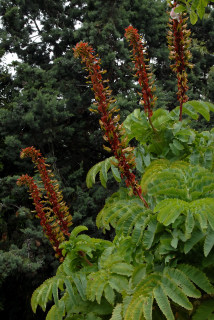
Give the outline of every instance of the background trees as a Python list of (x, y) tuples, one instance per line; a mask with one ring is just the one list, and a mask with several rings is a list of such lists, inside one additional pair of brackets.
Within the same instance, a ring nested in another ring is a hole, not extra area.
[[(102, 59), (104, 69), (108, 70), (107, 76), (110, 80), (113, 93), (117, 98), (123, 118), (138, 105), (138, 96), (132, 89), (138, 86), (132, 77), (133, 71), (127, 44), (123, 40), (124, 28), (132, 24), (144, 35), (149, 47), (148, 56), (152, 63), (157, 86), (158, 105), (171, 109), (176, 105), (176, 84), (170, 72), (166, 39), (166, 25), (168, 20), (165, 1), (114, 0), (78, 1), (53, 0), (43, 1), (2, 0), (0, 4), (1, 25), (0, 36), (0, 56), (1, 60), (0, 89), (0, 202), (0, 246), (3, 269), (0, 270), (2, 277), (2, 314), (9, 319), (18, 319), (23, 313), (20, 301), (26, 301), (33, 290), (28, 282), (32, 281), (32, 287), (37, 286), (55, 266), (52, 256), (52, 252), (42, 234), (38, 223), (30, 212), (31, 206), (25, 191), (17, 188), (15, 183), (18, 176), (25, 171), (32, 172), (32, 167), (29, 163), (18, 160), (21, 148), (33, 145), (46, 156), (61, 184), (61, 188), (72, 213), (74, 225), (83, 224), (88, 226), (91, 235), (96, 235), (97, 231), (94, 222), (94, 217), (103, 204), (107, 192), (98, 184), (91, 190), (87, 189), (85, 183), (86, 173), (91, 166), (105, 157), (105, 153), (102, 148), (102, 140), (97, 119), (87, 108), (93, 101), (91, 90), (85, 81), (86, 74), (74, 59), (71, 48), (80, 40), (88, 41), (95, 47)], [(213, 85), (213, 8), (209, 7), (203, 21), (199, 21), (192, 29), (193, 35), (193, 62), (196, 66), (190, 74), (191, 100), (198, 97), (213, 100)], [(5, 53), (15, 53), (19, 59), (13, 63), (13, 73), (3, 62)], [(11, 303), (9, 297), (14, 288), (22, 285), (22, 291), (16, 302)], [(32, 319), (32, 313), (25, 308), (25, 319)], [(110, 181), (112, 192), (116, 186)]]

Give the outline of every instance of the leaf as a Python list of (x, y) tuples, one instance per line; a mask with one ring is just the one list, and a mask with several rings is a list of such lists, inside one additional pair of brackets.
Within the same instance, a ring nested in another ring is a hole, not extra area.
[(31, 299), (31, 304), (33, 312), (35, 313), (38, 305), (42, 306), (43, 311), (44, 309), (45, 311), (48, 300), (51, 300), (53, 294), (54, 300), (56, 305), (58, 305), (58, 288), (60, 288), (60, 290), (63, 290), (64, 277), (55, 275), (57, 276), (55, 276), (43, 282), (34, 292)]
[(181, 287), (185, 295), (195, 298), (199, 298), (201, 297), (201, 293), (200, 292), (193, 284), (189, 279), (181, 270), (173, 268), (165, 268), (164, 272), (168, 275), (169, 275), (171, 279), (173, 279), (179, 287)]
[(185, 242), (184, 247), (184, 253), (187, 254), (194, 246), (196, 244), (201, 240), (204, 236), (203, 232), (201, 230), (195, 229), (191, 235), (191, 238)]
[(112, 318), (111, 316), (110, 320), (123, 320), (122, 315), (122, 304), (117, 304), (115, 308), (113, 309)]
[(142, 318), (143, 313), (144, 299), (146, 299), (142, 296), (140, 296), (136, 302), (132, 311), (132, 319), (135, 320), (141, 320)]
[(175, 319), (171, 309), (169, 301), (165, 292), (161, 286), (159, 285), (158, 287), (154, 289), (154, 298), (155, 298), (160, 309), (163, 313), (166, 316), (167, 320), (173, 320)]
[(72, 304), (74, 305), (76, 304), (76, 300), (74, 291), (70, 281), (68, 280), (70, 279), (65, 278), (65, 282), (64, 280), (66, 287), (66, 289), (69, 295), (69, 298)]
[(205, 13), (205, 5), (203, 0), (199, 0), (199, 3), (197, 7), (197, 12), (200, 19), (202, 19)]
[(146, 297), (143, 303), (143, 312), (145, 319), (146, 320), (152, 320), (152, 312), (153, 300), (153, 296), (148, 296), (150, 297)]
[(104, 289), (104, 294), (107, 301), (112, 305), (114, 304), (115, 296), (114, 290), (113, 290), (109, 284), (107, 284)]
[[(201, 101), (191, 100), (193, 101), (189, 101), (184, 104), (184, 107), (187, 109), (193, 107), (195, 111), (199, 113), (208, 121), (210, 120), (210, 112), (209, 114), (210, 110), (209, 107), (205, 102)], [(190, 14), (190, 18), (191, 20), (191, 16)], [(197, 18), (197, 15), (196, 16)]]
[(196, 22), (197, 22), (198, 18), (196, 13), (192, 10), (190, 12), (190, 21), (193, 26)]
[(143, 156), (143, 159), (146, 167), (148, 167), (149, 166), (151, 162), (150, 158), (150, 154), (145, 155), (147, 156)]
[[(95, 182), (96, 176), (99, 172), (100, 179), (103, 186), (106, 187), (106, 183), (108, 179), (108, 172), (110, 168), (114, 167), (112, 164), (112, 161), (116, 162), (117, 160), (114, 158), (116, 157), (110, 157), (98, 163), (91, 168), (88, 173), (86, 179), (86, 183), (88, 188), (91, 188)], [(116, 180), (117, 182), (119, 178), (118, 177), (117, 169), (115, 166), (115, 169), (112, 170), (113, 174), (113, 176), (116, 176)]]
[(76, 238), (80, 232), (86, 231), (89, 229), (85, 226), (80, 225), (80, 226), (75, 227), (72, 231), (71, 233), (71, 237), (72, 237)]
[(174, 139), (173, 142), (173, 144), (175, 147), (176, 148), (179, 150), (183, 150), (184, 148), (184, 147), (178, 140)]
[(65, 311), (65, 305), (63, 300), (60, 300), (58, 306), (54, 305), (51, 308), (48, 313), (46, 317), (46, 320), (63, 320), (63, 318)]
[(176, 6), (176, 7), (174, 11), (176, 13), (181, 13), (186, 11), (186, 7), (183, 5), (180, 5)]
[(192, 0), (192, 4), (191, 8), (192, 10), (196, 10), (196, 9), (198, 5), (200, 0)]
[(186, 207), (186, 202), (179, 199), (166, 199), (162, 201), (154, 208), (154, 212), (158, 212), (158, 214), (157, 218), (159, 222), (165, 224), (163, 225), (168, 226), (170, 224), (175, 222), (179, 215), (185, 211)]
[(112, 288), (113, 289), (114, 289), (120, 293), (125, 290), (126, 290), (128, 286), (128, 282), (127, 278), (124, 277), (120, 275), (111, 275), (110, 280), (109, 278), (109, 283)]
[(143, 239), (143, 243), (146, 249), (149, 250), (151, 247), (153, 243), (153, 242), (156, 232), (158, 225), (158, 223), (155, 216), (153, 219), (151, 219), (148, 225), (147, 229), (144, 233)]
[(86, 183), (88, 188), (92, 188), (93, 184), (95, 184), (95, 180), (96, 176), (100, 170), (101, 168), (101, 162), (97, 164), (90, 169), (87, 175), (86, 179)]
[(193, 230), (195, 225), (195, 221), (193, 215), (190, 211), (189, 209), (187, 212), (187, 213), (185, 221), (185, 234), (187, 238), (188, 238), (190, 234), (191, 234)]
[(133, 270), (133, 266), (129, 264), (125, 263), (121, 263), (123, 262), (119, 263), (113, 264), (111, 268), (110, 269), (111, 272), (114, 273), (122, 275), (129, 276), (132, 274)]
[(119, 168), (117, 168), (113, 165), (111, 165), (111, 170), (115, 180), (118, 182), (121, 182), (121, 178), (120, 173), (118, 169)]
[(210, 282), (206, 276), (202, 271), (195, 267), (190, 265), (182, 264), (177, 266), (178, 269), (185, 273), (188, 278), (190, 278), (192, 282), (196, 284), (196, 285), (207, 293), (209, 294), (213, 294), (214, 293), (214, 289)]
[(107, 172), (105, 175), (104, 173), (106, 173), (102, 171), (104, 170), (101, 170), (99, 175), (102, 186), (105, 188), (107, 187), (106, 183), (108, 178), (107, 176)]
[(79, 275), (77, 274), (73, 274), (72, 277), (73, 280), (77, 289), (77, 290), (79, 293), (83, 301), (87, 300), (86, 299), (86, 288), (87, 284), (86, 275), (83, 273), (79, 274)]
[(192, 310), (192, 305), (188, 299), (186, 295), (175, 283), (173, 278), (165, 277), (164, 277), (162, 281), (163, 286), (164, 290), (170, 299), (172, 299), (174, 302), (188, 310)]
[(210, 229), (207, 234), (205, 239), (204, 246), (204, 253), (205, 257), (207, 257), (214, 245), (214, 231)]

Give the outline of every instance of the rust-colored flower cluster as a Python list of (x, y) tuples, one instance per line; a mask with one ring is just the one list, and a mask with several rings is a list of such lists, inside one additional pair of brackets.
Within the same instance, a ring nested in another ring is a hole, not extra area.
[(170, 16), (171, 16), (169, 25), (170, 29), (168, 33), (168, 45), (170, 53), (170, 59), (176, 61), (171, 66), (173, 72), (175, 72), (177, 77), (177, 83), (178, 87), (177, 98), (180, 104), (180, 116), (179, 120), (182, 121), (182, 113), (183, 103), (188, 102), (188, 96), (185, 94), (188, 90), (188, 82), (186, 70), (187, 67), (192, 68), (193, 66), (189, 61), (191, 58), (191, 54), (189, 50), (190, 45), (191, 41), (189, 37), (191, 32), (187, 28), (187, 23), (186, 25), (187, 18), (185, 18), (185, 14), (176, 14), (174, 11), (178, 3), (174, 2), (171, 9)]
[(93, 48), (86, 43), (80, 41), (73, 50), (74, 50), (74, 57), (80, 57), (85, 65), (88, 72), (91, 84), (92, 84), (96, 102), (97, 109), (101, 116), (100, 124), (105, 133), (103, 137), (105, 141), (109, 142), (110, 147), (103, 147), (107, 150), (113, 152), (115, 157), (118, 161), (117, 165), (121, 173), (121, 178), (125, 177), (125, 181), (127, 186), (132, 188), (134, 194), (139, 196), (147, 208), (148, 206), (146, 201), (142, 196), (142, 191), (140, 186), (136, 180), (135, 174), (131, 171), (135, 168), (135, 158), (133, 152), (133, 148), (128, 146), (127, 138), (124, 138), (125, 130), (119, 122), (120, 116), (115, 114), (118, 110), (113, 105), (115, 101), (112, 97), (108, 86), (106, 87), (102, 76), (105, 71), (101, 70), (100, 61), (97, 55), (95, 55)]
[(153, 87), (152, 75), (149, 65), (145, 63), (148, 61), (145, 57), (145, 49), (140, 36), (137, 29), (130, 26), (125, 29), (125, 36), (127, 40), (132, 48), (132, 59), (135, 65), (136, 73), (137, 78), (138, 76), (138, 81), (142, 89), (142, 98), (141, 102), (144, 106), (144, 109), (150, 120), (153, 113), (152, 111), (155, 105), (157, 99), (154, 95), (155, 87)]
[(62, 258), (62, 252), (60, 248), (59, 250), (59, 244), (64, 240), (64, 236), (60, 231), (60, 237), (61, 239), (59, 241), (59, 229), (58, 231), (54, 225), (53, 227), (52, 221), (53, 223), (52, 219), (45, 209), (42, 203), (41, 194), (37, 186), (34, 181), (34, 179), (26, 174), (27, 175), (23, 175), (18, 179), (17, 184), (18, 186), (24, 185), (28, 186), (29, 190), (29, 192), (33, 200), (33, 201), (37, 215), (37, 216), (40, 220), (40, 223), (43, 229), (45, 235), (46, 235), (54, 249), (57, 257)]
[[(26, 184), (33, 199), (37, 215), (41, 220), (40, 222), (55, 251), (58, 257), (62, 257), (61, 251), (59, 248), (59, 244), (65, 240), (65, 237), (70, 235), (68, 229), (72, 222), (71, 223), (72, 218), (69, 212), (68, 208), (63, 200), (62, 194), (59, 190), (59, 186), (56, 180), (52, 180), (53, 175), (51, 171), (47, 169), (48, 165), (46, 163), (39, 150), (37, 150), (33, 147), (29, 147), (21, 151), (20, 158), (30, 157), (38, 170), (44, 186), (44, 190), (38, 188), (33, 179), (27, 175), (23, 175), (18, 179), (17, 184), (20, 185)], [(44, 195), (42, 198), (42, 191), (46, 193)]]

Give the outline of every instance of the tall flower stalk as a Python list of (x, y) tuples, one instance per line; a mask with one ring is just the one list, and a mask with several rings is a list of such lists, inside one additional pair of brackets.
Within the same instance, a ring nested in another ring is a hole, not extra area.
[(125, 29), (125, 36), (127, 40), (132, 48), (132, 60), (135, 65), (136, 75), (138, 77), (138, 81), (142, 89), (142, 98), (141, 102), (144, 106), (145, 113), (147, 114), (150, 124), (153, 130), (156, 131), (152, 123), (151, 118), (153, 114), (153, 110), (157, 97), (154, 96), (155, 87), (153, 85), (154, 81), (152, 81), (152, 74), (149, 66), (147, 63), (148, 59), (145, 58), (145, 48), (143, 44), (142, 39), (139, 34), (137, 29), (130, 26)]
[(171, 66), (172, 71), (176, 73), (178, 90), (177, 94), (177, 98), (180, 104), (180, 113), (179, 120), (182, 121), (182, 114), (183, 104), (188, 101), (188, 97), (186, 93), (188, 90), (188, 84), (187, 73), (186, 71), (187, 67), (192, 68), (193, 66), (189, 61), (191, 57), (191, 54), (189, 50), (190, 45), (191, 41), (189, 37), (191, 33), (190, 30), (187, 30), (187, 23), (186, 25), (187, 18), (185, 18), (185, 14), (178, 14), (174, 11), (177, 5), (175, 0), (171, 6), (172, 8), (170, 13), (170, 17), (169, 25), (170, 29), (168, 33), (168, 45), (170, 53), (169, 58), (175, 62)]
[(49, 170), (47, 170), (48, 165), (45, 163), (45, 159), (42, 156), (39, 150), (37, 150), (33, 147), (30, 147), (23, 149), (20, 155), (21, 158), (30, 157), (38, 170), (44, 186), (46, 193), (46, 198), (52, 207), (53, 215), (57, 217), (59, 227), (64, 235), (68, 236), (70, 235), (68, 229), (71, 224), (71, 216), (68, 208), (63, 200), (62, 194), (59, 190), (59, 186), (56, 180), (52, 180), (54, 174)]
[(37, 150), (33, 147), (29, 147), (22, 150), (20, 156), (21, 158), (30, 157), (36, 168), (39, 172), (44, 188), (38, 187), (33, 178), (27, 175), (22, 175), (17, 181), (18, 186), (23, 185), (28, 186), (29, 192), (33, 200), (36, 212), (36, 216), (40, 219), (40, 223), (45, 233), (53, 247), (56, 253), (56, 255), (62, 262), (63, 258), (62, 252), (59, 246), (70, 234), (68, 229), (71, 224), (72, 217), (69, 213), (68, 207), (66, 206), (59, 188), (57, 181), (52, 179), (54, 176), (52, 172), (46, 168), (49, 166), (46, 163), (39, 150)]
[(125, 131), (121, 124), (119, 124), (120, 116), (115, 114), (118, 110), (111, 105), (115, 102), (111, 95), (111, 90), (106, 86), (102, 76), (105, 71), (101, 70), (101, 62), (98, 56), (94, 52), (93, 48), (86, 43), (80, 41), (73, 50), (74, 50), (74, 57), (80, 57), (85, 65), (85, 67), (88, 72), (93, 91), (94, 91), (97, 109), (101, 117), (100, 124), (105, 133), (103, 137), (105, 141), (109, 142), (110, 148), (105, 146), (105, 150), (112, 151), (115, 157), (118, 161), (117, 165), (121, 173), (121, 177), (126, 179), (125, 180), (127, 187), (131, 187), (135, 195), (140, 197), (146, 207), (148, 207), (146, 200), (142, 196), (142, 191), (141, 187), (138, 183), (134, 174), (132, 171), (135, 167), (135, 159), (133, 151), (134, 148), (128, 146), (127, 138), (124, 138)]
[(59, 247), (60, 243), (65, 240), (65, 238), (62, 232), (60, 231), (58, 226), (53, 219), (50, 214), (50, 210), (48, 210), (44, 206), (42, 202), (42, 195), (35, 182), (34, 183), (34, 179), (26, 174), (27, 175), (22, 175), (17, 181), (17, 185), (21, 186), (22, 185), (26, 185), (28, 188), (34, 204), (37, 215), (37, 216), (40, 220), (40, 223), (43, 229), (44, 233), (47, 237), (56, 253), (56, 257), (60, 258), (60, 260), (63, 259), (62, 252), (62, 251)]

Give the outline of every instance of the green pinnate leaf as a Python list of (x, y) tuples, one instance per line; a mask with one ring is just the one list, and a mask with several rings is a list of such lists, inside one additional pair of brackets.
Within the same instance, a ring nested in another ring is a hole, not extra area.
[(107, 301), (112, 305), (114, 304), (115, 296), (114, 290), (113, 290), (109, 284), (107, 284), (104, 289), (104, 294)]
[(196, 11), (191, 10), (190, 13), (190, 21), (192, 25), (193, 23), (193, 25), (197, 22), (198, 18), (196, 13), (194, 12)]
[(113, 309), (112, 318), (111, 316), (110, 320), (123, 320), (122, 313), (122, 304), (117, 304), (115, 308)]
[(169, 320), (173, 320), (175, 319), (167, 296), (161, 285), (160, 285), (156, 287), (153, 292), (154, 296), (155, 299), (160, 309), (166, 317)]
[[(193, 101), (189, 101), (184, 104), (184, 111), (188, 110), (189, 108), (191, 111), (192, 107), (196, 113), (197, 112), (200, 114), (208, 121), (210, 120), (210, 109), (208, 105), (205, 102), (201, 101), (191, 100)], [(193, 11), (191, 11), (193, 16), (195, 16), (194, 15)], [(197, 15), (195, 13), (196, 17), (197, 19)], [(190, 18), (191, 20), (191, 16), (190, 14)]]
[(201, 293), (200, 292), (189, 279), (181, 270), (173, 268), (165, 268), (164, 272), (181, 288), (185, 295), (189, 296), (187, 297), (199, 298), (201, 297)]
[(126, 263), (120, 262), (122, 263), (117, 263), (112, 265), (110, 269), (111, 272), (114, 273), (122, 275), (129, 276), (132, 274), (133, 270), (134, 269), (132, 265)]
[(150, 296), (145, 298), (145, 299), (143, 303), (143, 314), (145, 318), (145, 320), (152, 320), (152, 313), (153, 301), (154, 299), (152, 295)]
[(196, 267), (184, 264), (180, 265), (178, 265), (178, 269), (185, 273), (188, 278), (200, 288), (209, 294), (213, 294), (214, 292), (214, 288), (204, 273)]
[(158, 214), (157, 218), (160, 223), (162, 223), (167, 226), (172, 223), (174, 223), (178, 216), (186, 210), (186, 202), (182, 200), (178, 199), (166, 199), (162, 201), (154, 208), (154, 212), (157, 212)]
[(210, 228), (205, 238), (204, 245), (204, 253), (205, 257), (207, 257), (212, 249), (214, 245), (214, 231)]

